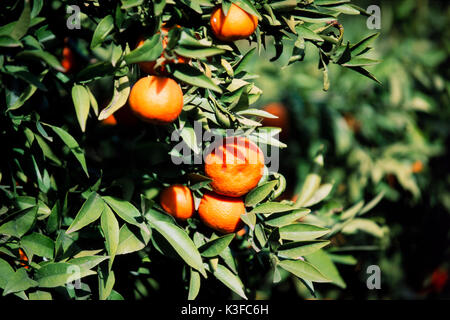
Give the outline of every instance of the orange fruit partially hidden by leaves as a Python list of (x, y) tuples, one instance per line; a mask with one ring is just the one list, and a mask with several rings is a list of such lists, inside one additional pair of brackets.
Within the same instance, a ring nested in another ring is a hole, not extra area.
[(185, 220), (192, 217), (195, 210), (194, 201), (191, 190), (187, 187), (183, 185), (173, 185), (161, 191), (160, 199), (160, 203), (162, 208), (168, 213), (174, 217), (181, 220)]
[(68, 46), (69, 40), (70, 39), (66, 37), (64, 40), (64, 46), (62, 52), (62, 57), (61, 64), (64, 69), (64, 73), (69, 73), (75, 70), (77, 66), (76, 59), (75, 55), (71, 48)]
[(227, 197), (211, 192), (207, 192), (202, 198), (198, 209), (199, 217), (205, 225), (223, 234), (233, 233), (238, 231), (243, 228), (243, 223), (241, 219), (241, 214), (245, 214), (245, 208), (243, 200), (240, 198)]
[(431, 276), (431, 287), (433, 291), (438, 292), (438, 293), (442, 291), (446, 284), (449, 278), (447, 270), (442, 268), (436, 268), (438, 269), (434, 270)]
[(211, 151), (205, 158), (205, 173), (212, 180), (210, 184), (214, 191), (219, 194), (232, 197), (239, 197), (247, 193), (257, 185), (263, 175), (264, 167), (264, 155), (261, 149), (255, 143), (244, 137), (228, 137), (224, 139), (222, 144), (215, 145)]
[(239, 237), (243, 237), (246, 233), (247, 231), (245, 227), (241, 229), (236, 233)]
[[(147, 61), (138, 63), (140, 69), (146, 73), (151, 74), (157, 74), (158, 72), (164, 74), (165, 72), (165, 65), (168, 63), (188, 63), (189, 59), (183, 57), (176, 54), (176, 59), (164, 60), (159, 68), (155, 69), (156, 61)], [(161, 32), (163, 36), (162, 43), (163, 49), (166, 49), (168, 42), (168, 33), (172, 28), (161, 27)], [(143, 45), (146, 39), (142, 37), (138, 40), (137, 48)], [(160, 57), (164, 59), (164, 51)], [(180, 28), (178, 25), (175, 27)]]
[(183, 93), (180, 86), (173, 79), (157, 76), (148, 76), (142, 78), (135, 83), (131, 90), (128, 102), (131, 109), (136, 116), (145, 121), (158, 124), (166, 124), (172, 122), (177, 119), (183, 108)]
[(210, 20), (211, 27), (214, 34), (217, 38), (223, 41), (233, 41), (246, 38), (253, 34), (258, 25), (258, 21), (257, 17), (243, 10), (237, 5), (233, 3), (229, 9), (226, 16), (221, 6), (217, 7), (212, 14)]
[(262, 125), (269, 127), (278, 127), (282, 129), (280, 136), (283, 138), (287, 138), (290, 130), (289, 115), (286, 106), (281, 103), (276, 102), (268, 104), (261, 109), (272, 114), (278, 118), (264, 118)]
[(27, 256), (24, 251), (20, 248), (19, 249), (19, 254), (20, 266), (22, 266), (26, 269), (29, 269), (28, 262), (29, 261)]
[(411, 171), (414, 173), (419, 173), (423, 171), (423, 167), (424, 167), (422, 162), (418, 160), (414, 162), (412, 166)]

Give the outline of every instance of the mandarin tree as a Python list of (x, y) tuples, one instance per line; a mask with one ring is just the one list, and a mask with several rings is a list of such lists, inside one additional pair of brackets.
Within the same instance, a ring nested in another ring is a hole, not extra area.
[[(325, 90), (329, 87), (328, 64), (333, 63), (374, 78), (359, 62), (370, 48), (366, 40), (352, 44), (344, 39), (344, 30), (339, 20), (343, 14), (368, 15), (364, 10), (346, 1), (255, 1), (251, 0), (153, 1), (134, 0), (104, 1), (9, 0), (1, 2), (0, 55), (1, 86), (3, 101), (0, 117), (2, 151), (0, 174), (1, 183), (0, 234), (0, 286), (5, 296), (27, 299), (134, 299), (175, 294), (189, 299), (212, 295), (227, 297), (255, 298), (268, 274), (274, 283), (295, 279), (313, 293), (317, 283), (326, 282), (345, 288), (345, 283), (335, 266), (336, 256), (328, 253), (331, 238), (360, 212), (367, 212), (375, 203), (349, 210), (340, 221), (305, 223), (300, 220), (315, 212), (329, 193), (331, 184), (322, 179), (324, 161), (321, 149), (309, 161), (310, 170), (295, 201), (276, 201), (286, 188), (286, 178), (277, 171), (278, 151), (288, 146), (278, 139), (280, 128), (262, 126), (262, 119), (276, 117), (269, 112), (251, 107), (263, 93), (252, 80), (257, 76), (248, 72), (250, 63), (269, 48), (275, 49), (269, 61), (283, 68), (302, 61), (307, 50), (317, 56)], [(120, 126), (120, 114), (126, 107), (136, 117), (129, 126)], [(26, 270), (22, 269), (24, 253), (27, 258)], [(79, 288), (67, 285), (79, 280)]]

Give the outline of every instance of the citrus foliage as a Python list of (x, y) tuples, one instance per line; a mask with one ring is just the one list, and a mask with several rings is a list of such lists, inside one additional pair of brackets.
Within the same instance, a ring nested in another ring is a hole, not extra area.
[[(224, 137), (230, 127), (257, 143), (285, 149), (285, 144), (276, 138), (280, 129), (261, 126), (261, 119), (273, 115), (251, 107), (263, 92), (252, 82), (256, 75), (248, 73), (247, 64), (268, 45), (274, 44), (276, 54), (269, 60), (283, 67), (304, 59), (307, 42), (318, 56), (325, 90), (329, 87), (328, 64), (333, 63), (375, 79), (364, 67), (377, 62), (364, 56), (369, 50), (370, 37), (354, 44), (344, 41), (344, 28), (338, 21), (343, 14), (360, 15), (366, 12), (346, 1), (139, 1), (80, 1), (80, 28), (71, 28), (78, 23), (63, 1), (2, 1), (0, 36), (0, 64), (2, 91), (5, 98), (0, 118), (2, 131), (0, 243), (0, 286), (4, 295), (15, 295), (23, 299), (77, 298), (122, 299), (122, 294), (114, 289), (117, 282), (115, 264), (123, 254), (140, 258), (143, 266), (138, 271), (130, 270), (131, 284), (139, 286), (138, 276), (147, 275), (163, 256), (182, 262), (182, 279), (188, 286), (185, 296), (193, 300), (201, 290), (203, 282), (213, 277), (242, 298), (255, 297), (239, 273), (245, 263), (262, 267), (261, 276), (272, 271), (274, 283), (289, 273), (298, 277), (314, 292), (314, 282), (331, 282), (339, 286), (345, 286), (328, 254), (320, 249), (330, 243), (324, 238), (339, 231), (343, 224), (369, 208), (358, 205), (358, 209), (342, 214), (339, 221), (320, 225), (300, 222), (330, 191), (329, 184), (321, 184), (320, 169), (324, 164), (321, 152), (316, 155), (315, 166), (303, 185), (297, 201), (276, 201), (286, 187), (285, 178), (276, 172), (268, 172), (258, 186), (245, 196), (246, 213), (240, 216), (249, 231), (243, 236), (214, 234), (195, 217), (186, 222), (176, 221), (160, 207), (157, 196), (162, 188), (174, 183), (189, 185), (197, 203), (203, 193), (211, 188), (202, 166), (180, 152), (172, 138), (178, 135), (195, 156), (201, 156), (205, 147), (194, 129), (197, 121), (204, 130), (217, 129)], [(132, 125), (102, 126), (101, 121), (126, 109), (132, 85), (144, 75), (137, 64), (156, 60), (154, 69), (178, 82), (183, 92), (183, 110), (177, 120), (166, 126), (155, 126), (140, 121)], [(222, 42), (211, 33), (209, 18), (216, 5), (227, 13), (232, 2), (258, 18), (258, 28), (248, 39), (240, 42)], [(179, 25), (163, 35), (159, 32), (163, 26)], [(191, 161), (176, 165), (172, 161), (177, 158)], [(143, 36), (145, 42), (136, 47)], [(27, 258), (19, 253), (23, 249)]]
[[(251, 70), (262, 75), (256, 82), (265, 93), (258, 103), (262, 106), (277, 100), (285, 107), (290, 131), (283, 157), (290, 160), (282, 171), (294, 191), (300, 188), (308, 169), (305, 163), (320, 144), (324, 145), (328, 178), (334, 180), (334, 186), (327, 199), (327, 203), (314, 218), (321, 216), (326, 220), (338, 217), (347, 208), (363, 199), (384, 197), (378, 206), (368, 214), (345, 226), (334, 239), (342, 245), (331, 249), (335, 253), (348, 247), (355, 258), (342, 263), (353, 262), (355, 266), (375, 264), (380, 265), (383, 271), (382, 290), (366, 293), (369, 298), (411, 298), (411, 291), (418, 298), (422, 298), (422, 290), (436, 268), (442, 264), (447, 268), (448, 255), (448, 229), (450, 205), (448, 162), (449, 121), (450, 113), (448, 107), (450, 99), (447, 62), (448, 58), (448, 37), (441, 35), (447, 20), (441, 13), (445, 4), (431, 1), (424, 3), (428, 13), (424, 14), (423, 7), (413, 0), (382, 3), (381, 33), (373, 36), (370, 30), (356, 27), (359, 23), (349, 17), (343, 20), (348, 38), (377, 37), (376, 44), (369, 57), (384, 60), (370, 69), (384, 85), (362, 81), (358, 75), (341, 68), (331, 68), (331, 89), (324, 95), (315, 56), (307, 56), (304, 62), (281, 71), (263, 59), (254, 63)], [(417, 259), (414, 253), (428, 251), (431, 246), (435, 248), (428, 256)], [(368, 236), (364, 241), (356, 231), (364, 231)], [(338, 297), (336, 290), (328, 296)], [(339, 297), (350, 293), (341, 291)], [(281, 92), (278, 87), (287, 88)]]

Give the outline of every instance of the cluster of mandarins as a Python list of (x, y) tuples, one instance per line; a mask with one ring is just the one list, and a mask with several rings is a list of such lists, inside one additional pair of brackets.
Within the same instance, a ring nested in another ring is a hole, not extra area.
[[(243, 137), (229, 137), (224, 139), (223, 144), (209, 153), (205, 158), (205, 173), (211, 180), (210, 184), (213, 191), (207, 191), (203, 196), (198, 207), (198, 215), (205, 225), (223, 234), (237, 232), (243, 229), (241, 214), (245, 214), (245, 206), (242, 197), (257, 185), (263, 175), (264, 165), (264, 156), (262, 150), (254, 143)], [(174, 80), (166, 76), (165, 65), (169, 63), (189, 63), (189, 59), (181, 56), (177, 56), (172, 61), (165, 60), (156, 68), (156, 61), (139, 62), (140, 69), (148, 75), (138, 80), (131, 89), (128, 101), (129, 108), (136, 117), (146, 122), (157, 124), (167, 124), (176, 120), (183, 108), (183, 93), (179, 84)], [(223, 41), (233, 41), (246, 38), (256, 30), (258, 23), (257, 17), (248, 13), (235, 4), (232, 4), (226, 16), (221, 7), (216, 8), (211, 16), (210, 22), (212, 31), (217, 38)], [(190, 219), (196, 211), (192, 192), (186, 185), (175, 184), (165, 189), (160, 194), (160, 205), (167, 213), (180, 220)], [(163, 49), (167, 48), (169, 28), (163, 26), (160, 31), (163, 38)], [(106, 124), (117, 124), (117, 119), (112, 116), (104, 120)], [(136, 47), (142, 46), (145, 40), (141, 38)], [(164, 53), (160, 56), (164, 59)]]
[[(164, 53), (160, 57), (165, 60), (157, 67), (156, 61), (148, 61), (139, 63), (140, 70), (148, 75), (138, 80), (131, 89), (128, 104), (131, 114), (144, 121), (155, 124), (167, 124), (172, 122), (177, 119), (183, 108), (183, 93), (179, 84), (174, 80), (166, 76), (167, 74), (165, 67), (168, 63), (189, 63), (190, 59), (178, 55), (173, 59), (165, 59)], [(248, 13), (235, 4), (231, 4), (226, 17), (221, 6), (215, 9), (211, 16), (210, 22), (212, 31), (217, 38), (223, 41), (233, 41), (246, 38), (256, 30), (258, 23), (257, 17)], [(102, 123), (108, 125), (114, 125), (121, 122), (121, 116), (129, 118), (130, 113), (125, 107), (116, 114), (102, 121)], [(163, 37), (162, 45), (164, 50), (167, 46), (168, 42), (168, 33), (172, 27), (168, 28), (163, 25), (160, 32)], [(141, 38), (138, 42), (137, 47), (142, 46), (145, 40)], [(122, 121), (126, 124), (127, 121)]]

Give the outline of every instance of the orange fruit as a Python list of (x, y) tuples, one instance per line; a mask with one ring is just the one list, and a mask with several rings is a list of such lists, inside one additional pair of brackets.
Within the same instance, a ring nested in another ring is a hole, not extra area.
[(160, 199), (160, 204), (163, 209), (169, 214), (176, 218), (181, 220), (185, 220), (192, 217), (195, 210), (194, 201), (191, 190), (187, 187), (183, 185), (176, 184), (169, 187), (165, 189), (161, 192)]
[(287, 137), (290, 131), (289, 114), (287, 108), (281, 103), (276, 102), (268, 104), (261, 109), (272, 114), (278, 117), (273, 119), (269, 118), (264, 118), (262, 125), (269, 127), (278, 127), (282, 129), (280, 136), (283, 137)]
[(245, 208), (243, 200), (240, 198), (227, 197), (211, 192), (203, 194), (198, 210), (199, 216), (203, 223), (207, 226), (223, 234), (231, 233), (239, 231), (244, 226), (240, 216), (245, 213)]
[[(156, 74), (158, 70), (155, 70), (156, 61), (147, 61), (138, 63), (140, 69), (146, 73), (151, 74)], [(176, 59), (166, 60), (161, 64), (159, 68), (161, 73), (165, 73), (165, 65), (168, 63), (186, 63), (190, 60), (178, 55)], [(168, 40), (168, 33), (172, 27), (171, 28), (167, 28), (163, 26), (161, 29), (161, 31), (164, 36), (162, 42), (163, 49), (167, 48)], [(138, 40), (137, 48), (142, 46), (146, 39), (142, 37)], [(164, 57), (164, 51), (161, 55), (161, 57)], [(180, 28), (178, 25), (175, 27)]]
[(433, 271), (431, 278), (431, 286), (434, 292), (441, 292), (445, 286), (449, 278), (447, 270), (446, 270), (442, 268), (438, 268)]
[(132, 88), (130, 94), (128, 102), (133, 113), (141, 119), (150, 123), (165, 124), (172, 122), (177, 119), (183, 108), (183, 93), (180, 86), (173, 79), (157, 76), (147, 76), (138, 80)]
[(420, 161), (418, 160), (414, 162), (412, 166), (411, 171), (414, 173), (419, 173), (423, 171), (423, 163)]
[(226, 137), (221, 145), (215, 145), (213, 149), (205, 156), (205, 174), (212, 180), (210, 184), (214, 191), (219, 194), (232, 197), (239, 197), (247, 193), (257, 185), (263, 175), (264, 167), (264, 155), (261, 149), (255, 143), (244, 137)]
[(24, 251), (20, 248), (19, 249), (19, 256), (20, 266), (22, 266), (26, 269), (30, 269), (29, 268), (28, 264), (27, 266), (28, 258)]
[(258, 21), (257, 17), (246, 12), (237, 5), (233, 3), (229, 8), (226, 17), (221, 6), (217, 7), (213, 12), (210, 19), (211, 28), (215, 36), (222, 41), (233, 41), (246, 38), (253, 34), (258, 25)]
[(236, 234), (241, 237), (243, 237), (245, 235), (247, 231), (245, 227), (241, 229), (236, 233)]
[(346, 113), (345, 115), (344, 113), (344, 119), (347, 124), (347, 125), (352, 131), (356, 133), (360, 131), (361, 127), (361, 125), (359, 121), (350, 113)]

